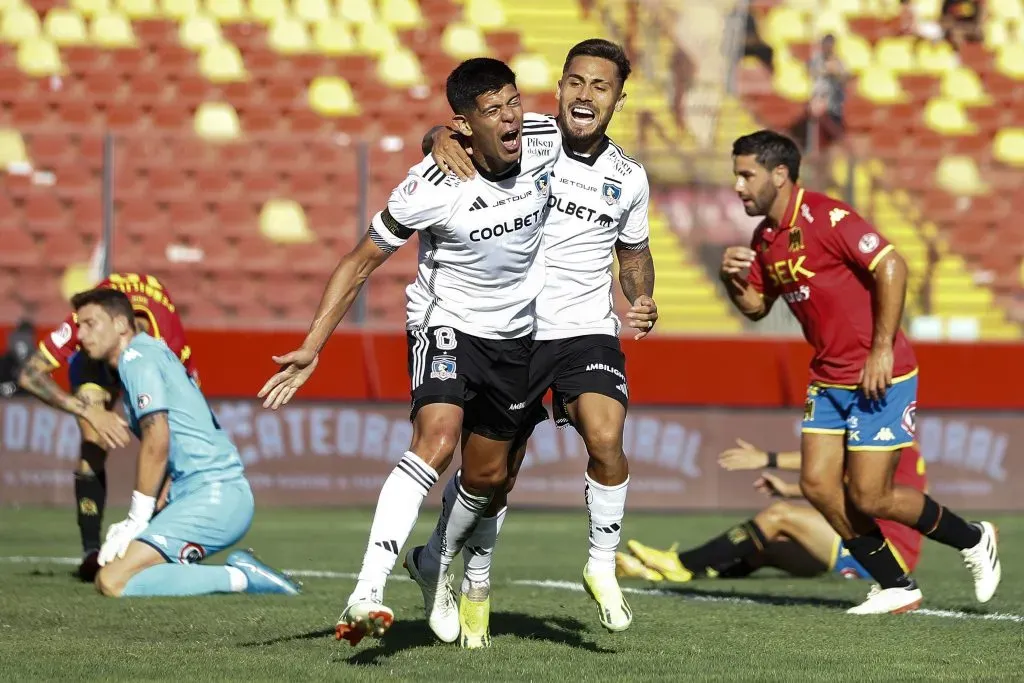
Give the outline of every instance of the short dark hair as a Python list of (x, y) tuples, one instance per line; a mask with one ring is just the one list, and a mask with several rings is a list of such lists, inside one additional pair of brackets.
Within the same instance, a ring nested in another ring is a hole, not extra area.
[(122, 292), (111, 288), (101, 287), (82, 292), (74, 295), (71, 300), (72, 307), (76, 312), (87, 305), (94, 304), (100, 306), (113, 318), (119, 315), (123, 316), (134, 325), (135, 313), (129, 298)]
[(801, 161), (801, 155), (797, 146), (790, 138), (770, 130), (761, 130), (738, 138), (733, 142), (732, 156), (741, 156), (754, 155), (758, 164), (770, 170), (780, 165), (786, 166), (790, 179), (794, 182), (798, 181)]
[(567, 72), (573, 59), (584, 56), (604, 59), (613, 62), (616, 66), (623, 85), (631, 74), (631, 64), (622, 46), (607, 40), (598, 38), (593, 38), (582, 41), (571, 48), (563, 65), (563, 75)]
[(497, 92), (508, 85), (516, 86), (516, 76), (509, 66), (500, 60), (489, 58), (472, 58), (461, 63), (449, 74), (446, 84), (446, 93), (449, 104), (456, 114), (465, 114), (476, 108), (476, 98), (486, 93)]

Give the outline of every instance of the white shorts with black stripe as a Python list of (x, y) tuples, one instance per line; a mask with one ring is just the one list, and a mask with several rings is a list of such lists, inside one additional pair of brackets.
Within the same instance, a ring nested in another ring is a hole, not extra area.
[(529, 336), (508, 340), (484, 339), (463, 333), (447, 326), (408, 331), (407, 336), (412, 405), (411, 420), (423, 406), (438, 403), (447, 403), (460, 406), (464, 409), (463, 429), (496, 440), (511, 440), (522, 424), (528, 388), (531, 341)]

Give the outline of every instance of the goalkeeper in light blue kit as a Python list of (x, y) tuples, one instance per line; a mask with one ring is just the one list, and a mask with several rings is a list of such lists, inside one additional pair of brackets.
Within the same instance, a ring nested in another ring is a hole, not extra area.
[[(237, 449), (221, 429), (204, 396), (163, 341), (136, 331), (131, 303), (123, 293), (112, 289), (93, 289), (71, 299), (78, 318), (80, 346), (91, 358), (106, 362), (117, 371), (124, 389), (123, 398), (131, 429), (141, 440), (136, 481), (128, 519), (110, 526), (100, 552), (96, 587), (106, 597), (184, 596), (234, 592), (298, 594), (298, 586), (287, 577), (260, 562), (248, 552), (234, 551), (223, 566), (193, 564), (239, 541), (248, 530), (254, 514), (254, 499)], [(167, 505), (154, 517), (156, 499), (167, 475), (171, 481)]]

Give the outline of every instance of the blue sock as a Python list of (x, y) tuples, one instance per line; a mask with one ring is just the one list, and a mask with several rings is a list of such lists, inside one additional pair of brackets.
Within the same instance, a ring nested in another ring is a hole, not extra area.
[(242, 592), (233, 588), (229, 568), (225, 566), (162, 564), (150, 567), (133, 576), (127, 583), (122, 593), (122, 597), (163, 596), (191, 596), (219, 593)]

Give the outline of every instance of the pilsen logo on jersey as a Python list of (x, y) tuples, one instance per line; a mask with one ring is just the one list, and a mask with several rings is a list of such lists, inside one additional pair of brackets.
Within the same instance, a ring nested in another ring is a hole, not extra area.
[(791, 252), (801, 251), (805, 248), (802, 237), (802, 231), (798, 228), (793, 228), (788, 233), (789, 237), (788, 250)]
[(437, 355), (432, 359), (430, 378), (438, 379), (443, 381), (449, 379), (455, 379), (457, 375), (456, 357), (448, 355)]
[(612, 205), (619, 201), (622, 192), (621, 181), (611, 178), (606, 178), (601, 191), (602, 197), (608, 205)]

